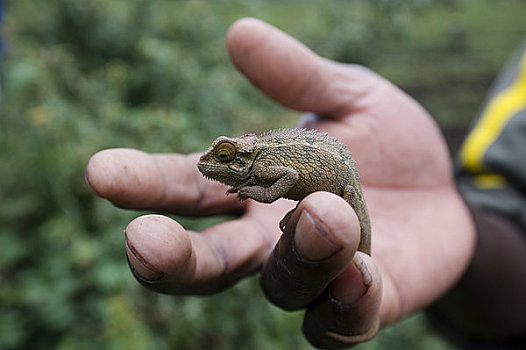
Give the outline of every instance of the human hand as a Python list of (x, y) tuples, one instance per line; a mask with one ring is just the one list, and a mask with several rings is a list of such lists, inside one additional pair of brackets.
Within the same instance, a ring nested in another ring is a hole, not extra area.
[[(321, 347), (339, 347), (362, 341), (374, 336), (373, 321), (377, 313), (382, 325), (392, 323), (432, 302), (454, 284), (470, 261), (474, 243), (474, 229), (468, 212), (455, 189), (448, 152), (439, 131), (425, 110), (395, 86), (363, 67), (337, 63), (321, 58), (287, 35), (258, 20), (245, 18), (232, 25), (227, 38), (227, 46), (235, 65), (254, 85), (274, 100), (290, 108), (315, 113), (301, 121), (301, 126), (325, 131), (346, 144), (357, 162), (372, 223), (372, 257), (356, 252), (359, 241), (359, 226), (354, 212), (341, 197), (319, 191), (303, 199), (281, 238), (278, 222), (291, 207), (291, 202), (281, 200), (271, 205), (248, 201), (240, 202), (233, 196), (225, 196), (225, 186), (202, 178), (196, 166), (199, 155), (160, 154), (150, 155), (135, 150), (117, 149), (98, 152), (89, 162), (86, 172), (87, 182), (97, 194), (124, 208), (154, 209), (184, 215), (210, 215), (222, 213), (240, 213), (239, 218), (216, 225), (199, 233), (186, 230), (173, 220), (160, 215), (144, 215), (132, 221), (126, 229), (126, 251), (137, 278), (148, 288), (169, 294), (210, 294), (226, 288), (247, 275), (262, 269), (261, 283), (270, 301), (286, 309), (307, 309), (303, 332), (314, 345)], [(350, 262), (356, 253), (370, 274), (366, 280)]]

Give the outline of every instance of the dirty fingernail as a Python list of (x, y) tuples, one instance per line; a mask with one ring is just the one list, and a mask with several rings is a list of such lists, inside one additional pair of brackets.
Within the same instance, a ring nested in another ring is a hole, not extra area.
[(327, 233), (321, 223), (316, 222), (312, 216), (305, 210), (303, 210), (296, 226), (294, 238), (294, 245), (297, 252), (304, 259), (312, 261), (317, 261), (325, 259), (331, 256), (343, 248), (339, 245), (335, 244), (328, 238)]
[(137, 251), (133, 246), (129, 244), (128, 240), (126, 240), (126, 251), (131, 269), (135, 276), (140, 279), (147, 282), (154, 282), (159, 280), (165, 275), (161, 272), (157, 271), (143, 259)]
[(354, 257), (351, 264), (341, 273), (339, 277), (332, 282), (330, 292), (332, 297), (343, 304), (351, 305), (358, 301), (368, 290), (371, 286), (373, 281), (372, 276), (365, 262), (358, 252)]
[(372, 282), (372, 278), (371, 274), (368, 269), (366, 264), (362, 257), (358, 254), (357, 253), (354, 257), (352, 262), (359, 272), (360, 272), (364, 286), (364, 287), (368, 288), (371, 286)]

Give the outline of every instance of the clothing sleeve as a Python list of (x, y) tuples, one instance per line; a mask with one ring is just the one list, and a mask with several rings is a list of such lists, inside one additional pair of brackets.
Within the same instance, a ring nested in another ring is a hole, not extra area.
[[(488, 313), (478, 311), (477, 308), (488, 309), (485, 305), (489, 305), (493, 300), (480, 292), (483, 287), (481, 280), (486, 281), (480, 269), (488, 263), (498, 263), (501, 252), (496, 242), (511, 237), (526, 238), (526, 41), (511, 59), (497, 79), (461, 147), (455, 163), (457, 186), (471, 212), (477, 235), (477, 241), (473, 258), (466, 272), (455, 286), (425, 311), (431, 325), (460, 349), (478, 350), (499, 349), (526, 349), (526, 335), (522, 334), (508, 339), (494, 338), (490, 335), (473, 333), (465, 324), (483, 322)], [(518, 278), (516, 282), (519, 287), (524, 279)], [(519, 266), (524, 260), (519, 259)], [(513, 285), (504, 286), (510, 289)], [(514, 302), (509, 305), (520, 305)], [(522, 251), (518, 247), (520, 257)]]
[(469, 204), (501, 213), (526, 229), (526, 40), (522, 46), (512, 58), (492, 88), (488, 98), (484, 104), (482, 110), (472, 127), (460, 150), (456, 163), (457, 169), (457, 181), (460, 192)]

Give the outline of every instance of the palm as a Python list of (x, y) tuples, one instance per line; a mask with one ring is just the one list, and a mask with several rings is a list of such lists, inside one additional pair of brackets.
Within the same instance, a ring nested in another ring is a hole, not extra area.
[[(345, 143), (352, 152), (359, 168), (373, 227), (373, 256), (382, 272), (385, 285), (390, 285), (383, 297), (395, 303), (401, 299), (400, 312), (406, 313), (424, 306), (444, 291), (464, 266), (464, 247), (455, 246), (455, 236), (465, 227), (457, 225), (465, 213), (462, 203), (455, 191), (452, 175), (450, 158), (445, 143), (431, 117), (414, 101), (394, 87), (388, 90), (389, 96), (379, 95), (386, 90), (379, 87), (377, 97), (372, 90), (370, 101), (381, 101), (387, 98), (398, 103), (393, 114), (393, 104), (383, 107), (381, 103), (374, 103), (361, 109), (359, 114), (351, 113), (339, 118), (319, 120), (305, 126), (320, 128)], [(273, 219), (264, 221), (269, 225), (267, 232), (269, 241), (275, 241), (280, 233), (277, 224), (290, 205), (286, 202), (271, 206), (253, 203), (247, 204), (247, 215)], [(441, 286), (437, 285), (437, 274), (443, 269), (457, 272), (451, 274), (452, 278), (443, 278)]]
[[(288, 36), (258, 21), (245, 19), (232, 27), (227, 40), (228, 49), (237, 68), (264, 93), (287, 107), (324, 116), (301, 125), (326, 131), (347, 145), (357, 162), (372, 223), (372, 259), (365, 257), (376, 292), (365, 298), (363, 287), (348, 268), (357, 246), (351, 237), (359, 237), (359, 228), (351, 215), (340, 215), (350, 207), (339, 197), (326, 197), (320, 202), (310, 202), (312, 212), (320, 211), (331, 218), (326, 225), (340, 228), (338, 240), (346, 248), (329, 263), (333, 275), (312, 276), (311, 270), (299, 271), (294, 279), (313, 279), (319, 283), (305, 298), (304, 307), (317, 298), (321, 289), (331, 282), (333, 294), (340, 288), (343, 303), (364, 294), (361, 313), (377, 313), (381, 293), (380, 319), (382, 323), (390, 323), (429, 303), (453, 284), (468, 263), (474, 235), (469, 216), (453, 185), (449, 156), (440, 133), (427, 113), (412, 99), (383, 79), (364, 68), (339, 64), (322, 59)], [(120, 206), (130, 208), (153, 208), (181, 214), (206, 215), (229, 212), (242, 212), (241, 218), (217, 225), (200, 233), (190, 232), (166, 217), (144, 216), (133, 221), (126, 230), (128, 255), (132, 264), (151, 289), (176, 294), (207, 294), (228, 286), (281, 256), (271, 253), (281, 233), (278, 227), (279, 221), (294, 203), (282, 199), (270, 205), (250, 201), (240, 202), (233, 196), (225, 196), (225, 186), (204, 179), (196, 168), (198, 155), (148, 155), (134, 150), (110, 150), (95, 155), (88, 166), (85, 176), (95, 192)], [(283, 299), (272, 301), (286, 308), (294, 304), (298, 291), (293, 287), (278, 284), (272, 288), (285, 291)], [(325, 336), (322, 329), (306, 327), (305, 335), (319, 337), (313, 342), (321, 346), (335, 341)], [(372, 318), (366, 318), (342, 332), (364, 332), (370, 327)], [(326, 325), (332, 323), (332, 311), (324, 316)], [(156, 270), (163, 272), (161, 281), (153, 283), (145, 280), (160, 278)], [(317, 244), (310, 244), (316, 256)], [(310, 308), (306, 320), (315, 313)]]
[[(445, 290), (461, 272), (466, 262), (466, 254), (470, 241), (462, 241), (461, 234), (468, 231), (462, 223), (466, 215), (465, 208), (454, 187), (450, 157), (439, 131), (426, 111), (398, 89), (382, 89), (379, 84), (377, 89), (370, 92), (371, 105), (362, 107), (360, 115), (350, 114), (340, 120), (347, 128), (337, 127), (337, 122), (326, 123), (327, 130), (333, 129), (333, 134), (346, 142), (353, 150), (361, 171), (364, 190), (371, 216), (373, 236), (373, 253), (383, 277), (385, 288), (384, 299), (392, 298), (393, 303), (400, 301), (400, 311), (404, 314), (427, 305)], [(443, 270), (451, 272), (447, 278), (443, 275)], [(383, 91), (388, 91), (389, 95), (382, 96)], [(389, 101), (388, 105), (380, 101)], [(381, 84), (389, 84), (383, 80)]]

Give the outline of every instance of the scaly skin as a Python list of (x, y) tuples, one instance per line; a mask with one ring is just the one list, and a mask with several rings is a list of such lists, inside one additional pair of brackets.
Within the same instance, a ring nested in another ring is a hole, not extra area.
[[(352, 206), (359, 220), (361, 232), (358, 250), (371, 255), (371, 228), (368, 212), (362, 193), (356, 165), (345, 145), (324, 133), (303, 129), (287, 129), (267, 132), (261, 135), (247, 134), (237, 138), (220, 137), (215, 140), (198, 162), (198, 168), (205, 177), (219, 181), (230, 186), (228, 193), (237, 193), (239, 199), (251, 198), (259, 202), (270, 203), (282, 197), (300, 201), (309, 194), (318, 191), (332, 192), (342, 197)], [(280, 221), (280, 228), (283, 230), (295, 209), (293, 209)]]

